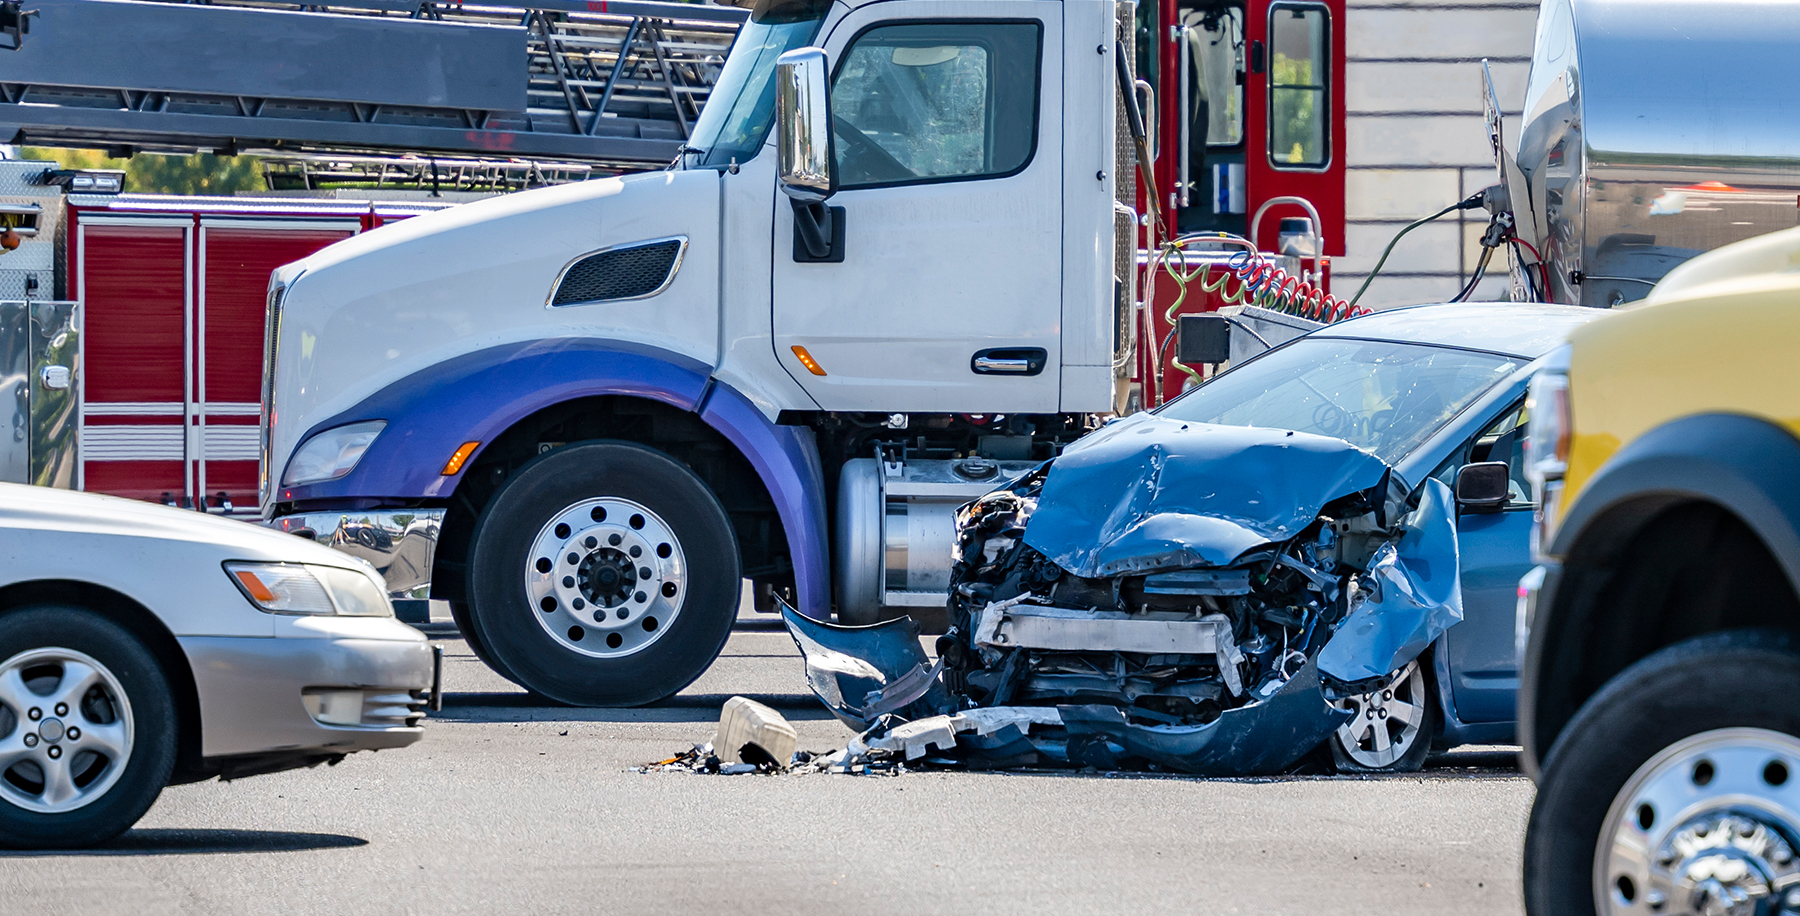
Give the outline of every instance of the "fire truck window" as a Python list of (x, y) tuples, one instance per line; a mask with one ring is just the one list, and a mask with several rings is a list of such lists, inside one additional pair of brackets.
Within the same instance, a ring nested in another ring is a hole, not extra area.
[(1036, 21), (972, 23), (967, 21), (874, 27), (854, 38), (834, 79), (831, 101), (839, 189), (849, 189), (1001, 176), (1018, 172), (1029, 162), (1035, 146), (1041, 27)]
[(1236, 146), (1243, 139), (1243, 90), (1239, 78), (1244, 55), (1243, 11), (1238, 7), (1189, 12), (1185, 18), (1189, 73), (1188, 111), (1191, 148)]
[(1269, 36), (1271, 55), (1269, 82), (1269, 157), (1275, 168), (1320, 168), (1328, 162), (1328, 114), (1329, 26), (1326, 9), (1320, 6), (1276, 3), (1270, 7)]

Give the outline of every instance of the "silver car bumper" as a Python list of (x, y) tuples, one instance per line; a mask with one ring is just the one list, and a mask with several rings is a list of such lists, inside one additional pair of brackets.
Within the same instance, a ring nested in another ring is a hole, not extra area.
[(369, 562), (385, 579), (399, 615), (410, 622), (427, 622), (429, 615), (422, 612), (429, 595), (432, 567), (445, 510), (441, 509), (392, 509), (357, 512), (313, 512), (273, 518), (268, 525), (286, 532), (308, 537), (317, 542)]
[(396, 621), (382, 620), (398, 638), (308, 638), (178, 637), (194, 674), (202, 721), (202, 756), (206, 758), (277, 754), (303, 757), (400, 747), (418, 742), (433, 677), (433, 653), (423, 636)]

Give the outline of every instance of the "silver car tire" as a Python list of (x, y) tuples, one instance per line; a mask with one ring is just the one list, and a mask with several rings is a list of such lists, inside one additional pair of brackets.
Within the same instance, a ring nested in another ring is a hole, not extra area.
[(1353, 717), (1338, 728), (1329, 740), (1334, 764), (1340, 773), (1386, 773), (1415, 772), (1421, 768), (1438, 730), (1438, 713), (1434, 691), (1426, 670), (1417, 659), (1393, 673), (1379, 689), (1339, 701), (1336, 705), (1352, 712)]
[(104, 842), (129, 828), (152, 805), (170, 779), (175, 759), (177, 723), (172, 692), (161, 666), (136, 635), (106, 617), (79, 607), (42, 605), (0, 614), (0, 846), (19, 848), (77, 848)]

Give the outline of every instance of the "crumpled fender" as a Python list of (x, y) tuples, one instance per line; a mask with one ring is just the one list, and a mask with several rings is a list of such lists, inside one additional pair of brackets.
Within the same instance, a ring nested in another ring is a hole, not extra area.
[(1383, 677), (1414, 659), (1441, 634), (1463, 619), (1459, 556), (1454, 499), (1448, 487), (1434, 478), (1425, 483), (1418, 508), (1404, 520), (1405, 531), (1399, 541), (1381, 546), (1369, 571), (1378, 589), (1363, 596), (1318, 654), (1318, 671), (1330, 678), (1348, 683)]
[(1184, 422), (1142, 412), (1080, 439), (1049, 465), (1039, 500), (1023, 535), (1027, 544), (1076, 576), (1096, 578), (1202, 566), (1226, 566), (1249, 549), (1291, 538), (1312, 523), (1327, 502), (1381, 485), (1390, 468), (1379, 459), (1341, 439), (1281, 430)]

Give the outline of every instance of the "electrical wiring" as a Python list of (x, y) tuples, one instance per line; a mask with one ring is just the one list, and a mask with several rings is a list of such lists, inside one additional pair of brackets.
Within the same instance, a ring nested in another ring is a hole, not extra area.
[(1522, 246), (1532, 255), (1539, 273), (1541, 280), (1536, 296), (1538, 301), (1546, 301), (1550, 293), (1550, 279), (1547, 265), (1542, 256), (1535, 247), (1525, 240), (1514, 235), (1510, 239), (1514, 244)]
[(1356, 305), (1385, 264), (1390, 254), (1401, 238), (1416, 228), (1456, 211), (1476, 208), (1482, 206), (1484, 194), (1479, 192), (1431, 215), (1414, 221), (1403, 228), (1393, 237), (1384, 249), (1375, 266), (1349, 301), (1350, 306)]
[(1463, 302), (1472, 294), (1484, 276), (1493, 254), (1494, 248), (1484, 247), (1482, 256), (1468, 283), (1450, 302)]
[[(1163, 315), (1171, 330), (1156, 345), (1158, 367), (1166, 361), (1196, 381), (1202, 378), (1198, 370), (1177, 360), (1168, 360), (1168, 350), (1174, 339), (1177, 319), (1193, 284), (1204, 294), (1215, 295), (1225, 305), (1248, 304), (1327, 323), (1368, 313), (1369, 309), (1358, 309), (1353, 304), (1326, 292), (1317, 282), (1293, 275), (1259, 251), (1248, 239), (1223, 232), (1188, 235), (1165, 243), (1151, 266), (1152, 273), (1161, 268), (1178, 286), (1178, 294)], [(1187, 245), (1196, 242), (1227, 244), (1240, 248), (1221, 265), (1208, 261), (1189, 270)], [(1160, 372), (1152, 384), (1157, 401), (1161, 401)]]

